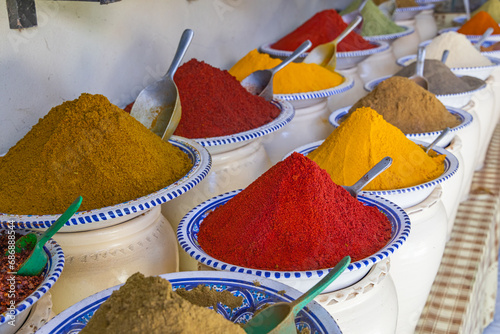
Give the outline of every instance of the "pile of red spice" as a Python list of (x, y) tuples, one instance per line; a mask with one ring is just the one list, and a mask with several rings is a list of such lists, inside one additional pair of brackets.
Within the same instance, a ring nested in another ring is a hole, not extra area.
[[(329, 42), (335, 39), (347, 26), (340, 15), (333, 9), (329, 9), (317, 13), (307, 21), (290, 33), (275, 43), (270, 46), (274, 49), (289, 51), (293, 51), (306, 40), (310, 40), (312, 44), (311, 50), (318, 45)], [(337, 52), (344, 52), (370, 49), (377, 46), (372, 44), (354, 31), (352, 31), (341, 41), (337, 47)]]
[[(21, 276), (11, 273), (16, 271), (18, 266), (19, 266), (31, 255), (31, 250), (23, 250), (22, 252), (12, 254), (14, 258), (9, 260), (8, 256), (4, 255), (8, 251), (9, 233), (6, 231), (2, 231), (0, 235), (0, 254), (2, 254), (0, 261), (0, 314), (6, 311), (12, 305), (16, 305), (25, 299), (38, 288), (44, 279), (43, 275), (35, 276)], [(22, 236), (15, 233), (15, 240)], [(10, 260), (14, 263), (9, 265)]]
[(210, 213), (201, 223), (197, 241), (205, 252), (217, 259), (235, 265), (256, 269), (286, 271), (300, 271), (331, 268), (345, 256), (349, 254), (354, 262), (372, 255), (386, 245), (391, 236), (391, 225), (387, 217), (375, 207), (366, 206), (353, 197), (344, 189), (333, 182), (327, 172), (310, 159), (294, 152), (291, 156), (275, 165), (246, 188), (227, 202)]
[(174, 134), (189, 138), (203, 138), (229, 135), (257, 128), (275, 119), (281, 112), (279, 108), (263, 98), (250, 93), (231, 75), (227, 71), (216, 68), (202, 61), (193, 59), (183, 64), (177, 71), (174, 78), (180, 95), (182, 110), (181, 120)]

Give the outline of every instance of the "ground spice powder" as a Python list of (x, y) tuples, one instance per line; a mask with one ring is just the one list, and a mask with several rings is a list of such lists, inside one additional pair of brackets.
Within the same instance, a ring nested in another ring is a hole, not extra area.
[(369, 190), (389, 190), (409, 187), (421, 184), (439, 177), (444, 171), (444, 155), (427, 155), (423, 148), (411, 141), (399, 129), (385, 121), (383, 117), (371, 108), (358, 108), (339, 127), (334, 130), (320, 146), (308, 155), (314, 161), (328, 172), (334, 182), (341, 185), (351, 186), (361, 178), (368, 170), (385, 157), (389, 155), (393, 160), (391, 166), (368, 184), (364, 189)]
[[(287, 94), (316, 91), (331, 88), (339, 85), (344, 81), (343, 77), (336, 72), (333, 72), (319, 65), (312, 63), (308, 64), (304, 63), (296, 63), (292, 62), (275, 74), (273, 80), (273, 92), (276, 94)], [(240, 82), (255, 71), (273, 68), (283, 61), (273, 58), (266, 54), (260, 53), (254, 49), (236, 63), (228, 72)]]
[(179, 67), (175, 75), (175, 80), (180, 96), (182, 107), (182, 114), (180, 122), (174, 134), (189, 138), (202, 138), (224, 136), (254, 129), (270, 122), (280, 114), (280, 109), (263, 98), (252, 94), (245, 90), (233, 76), (227, 72), (211, 66), (204, 62), (193, 59)]
[(191, 303), (172, 291), (171, 283), (160, 277), (145, 277), (139, 272), (130, 277), (124, 285), (118, 290), (113, 292), (109, 298), (101, 305), (81, 332), (83, 334), (99, 334), (103, 333), (116, 334), (128, 333), (137, 334), (147, 333), (158, 334), (190, 334), (207, 333), (211, 334), (228, 333), (244, 334), (245, 332), (240, 326), (227, 320), (221, 315), (209, 309)]
[[(318, 45), (329, 42), (335, 39), (348, 26), (334, 9), (330, 9), (319, 12), (293, 31), (270, 46), (278, 50), (293, 51), (301, 45), (306, 40), (310, 40), (312, 44), (311, 50)], [(342, 52), (364, 50), (376, 47), (352, 30), (337, 46), (337, 52)]]
[(134, 199), (154, 192), (169, 185), (184, 176), (192, 166), (187, 155), (169, 143), (164, 142), (123, 110), (112, 104), (102, 95), (82, 94), (78, 99), (66, 102), (53, 108), (0, 160), (0, 212), (15, 214), (59, 214), (65, 211), (68, 199), (82, 195), (85, 199), (80, 208), (82, 211), (105, 207)]
[(448, 111), (444, 105), (430, 92), (421, 87), (411, 80), (403, 77), (395, 76), (387, 79), (378, 84), (373, 91), (356, 102), (349, 110), (349, 114), (361, 107), (369, 107), (375, 110), (383, 116), (385, 120), (398, 128), (406, 134), (440, 131), (448, 127), (455, 127), (460, 124), (460, 120)]
[(500, 34), (500, 28), (498, 24), (495, 20), (490, 14), (485, 11), (479, 11), (478, 13), (471, 17), (471, 19), (469, 20), (456, 31), (466, 35), (481, 35), (485, 33), (488, 28), (492, 28), (493, 32), (492, 34), (496, 35)]
[(472, 17), (481, 11), (484, 11), (491, 15), (495, 21), (500, 23), (500, 1), (498, 0), (489, 0), (484, 3), (476, 10), (472, 13)]
[(328, 173), (307, 157), (294, 153), (275, 165), (246, 188), (223, 205), (218, 207), (205, 218), (200, 226), (198, 241), (203, 250), (216, 259), (235, 265), (256, 269), (286, 271), (298, 271), (331, 268), (346, 255), (350, 255), (355, 262), (375, 253), (387, 243), (391, 234), (391, 226), (388, 220), (377, 208), (364, 205), (349, 194), (346, 190), (332, 182)]

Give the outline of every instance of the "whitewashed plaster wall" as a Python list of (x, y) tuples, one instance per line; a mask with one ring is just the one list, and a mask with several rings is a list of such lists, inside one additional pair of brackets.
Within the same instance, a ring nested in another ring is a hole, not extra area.
[(36, 1), (38, 26), (20, 31), (9, 29), (6, 9), (0, 7), (0, 154), (4, 153), (28, 132), (52, 107), (76, 98), (83, 92), (104, 94), (113, 103), (122, 107), (133, 100), (143, 87), (162, 76), (168, 68), (182, 31), (186, 28), (194, 29), (195, 36), (184, 60), (196, 58), (217, 67), (227, 69), (250, 50), (264, 43), (273, 41), (287, 33), (318, 11), (327, 8), (338, 8), (339, 3), (349, 1), (302, 0), (127, 0), (103, 6), (96, 2), (63, 1)]

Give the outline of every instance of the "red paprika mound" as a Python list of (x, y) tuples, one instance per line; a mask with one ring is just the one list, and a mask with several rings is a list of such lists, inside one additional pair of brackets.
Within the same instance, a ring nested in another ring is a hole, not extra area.
[(485, 11), (480, 11), (476, 14), (461, 27), (457, 32), (468, 35), (481, 35), (485, 33), (488, 28), (492, 28), (494, 35), (500, 34), (500, 28), (498, 24), (495, 20), (490, 14)]
[(344, 189), (333, 182), (327, 172), (310, 159), (298, 153), (292, 155), (275, 165), (225, 204), (217, 208), (206, 217), (200, 225), (198, 241), (205, 252), (216, 259), (235, 265), (256, 269), (286, 271), (300, 271), (331, 268), (346, 255), (351, 255), (353, 262), (367, 257), (375, 253), (388, 243), (391, 236), (391, 225), (386, 216), (374, 207), (366, 206), (353, 197)]
[(180, 122), (174, 134), (188, 138), (203, 138), (229, 135), (257, 128), (270, 122), (280, 114), (280, 109), (263, 98), (250, 93), (231, 75), (226, 71), (211, 66), (202, 61), (193, 59), (183, 64), (177, 71), (174, 78), (179, 92), (182, 108), (182, 114)]
[[(292, 32), (270, 46), (278, 50), (293, 51), (306, 40), (310, 40), (312, 44), (311, 50), (318, 45), (329, 42), (335, 39), (347, 26), (340, 15), (333, 9), (329, 9), (317, 13), (307, 21)], [(337, 46), (337, 51), (342, 52), (364, 50), (376, 47), (376, 45), (372, 44), (352, 30)]]

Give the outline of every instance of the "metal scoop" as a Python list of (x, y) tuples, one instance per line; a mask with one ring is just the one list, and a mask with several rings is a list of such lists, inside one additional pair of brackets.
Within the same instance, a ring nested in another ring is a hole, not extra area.
[(294, 60), (300, 55), (310, 48), (312, 44), (309, 40), (306, 40), (288, 57), (279, 64), (273, 68), (264, 70), (259, 70), (252, 73), (241, 81), (241, 85), (254, 95), (258, 95), (264, 98), (265, 100), (270, 101), (273, 99), (273, 79), (275, 74), (284, 67)]
[(353, 198), (357, 198), (358, 193), (370, 182), (377, 176), (391, 165), (393, 160), (389, 157), (385, 157), (373, 167), (362, 177), (355, 184), (351, 186), (343, 186), (343, 188), (347, 190)]
[(171, 64), (167, 72), (164, 77), (143, 89), (134, 103), (130, 113), (135, 118), (153, 132), (161, 137), (164, 141), (168, 141), (175, 130), (181, 118), (181, 105), (178, 91), (173, 79), (176, 71), (193, 37), (193, 31), (187, 28), (183, 33)]
[(447, 128), (445, 128), (437, 138), (430, 144), (428, 146), (425, 150), (425, 154), (426, 152), (428, 154), (431, 149), (443, 138), (449, 133), (450, 129), (448, 126)]
[(360, 4), (358, 8), (350, 12), (343, 15), (342, 14), (342, 19), (348, 24), (353, 21), (356, 17), (356, 16), (361, 15), (361, 12), (364, 7), (368, 1), (369, 0), (363, 0)]
[(491, 28), (488, 28), (478, 41), (478, 42), (474, 44), (474, 47), (479, 51), (481, 46), (489, 36), (493, 33), (494, 29), (490, 27)]
[(315, 285), (298, 299), (290, 303), (282, 302), (273, 304), (264, 309), (247, 322), (243, 327), (246, 333), (255, 334), (296, 334), (297, 331), (294, 319), (300, 311), (336, 279), (349, 265), (351, 260), (350, 256), (346, 256), (322, 279)]
[(444, 65), (449, 55), (449, 50), (445, 49), (447, 50), (444, 50), (442, 54), (441, 61)]
[(425, 55), (425, 47), (424, 45), (420, 45), (418, 49), (416, 65), (415, 74), (408, 78), (423, 88), (427, 90), (428, 90), (428, 83), (427, 79), (423, 76), (424, 69)]
[(305, 63), (315, 63), (325, 67), (331, 71), (335, 71), (336, 65), (336, 55), (337, 45), (362, 21), (362, 17), (358, 15), (346, 28), (342, 33), (338, 36), (333, 41), (316, 46), (306, 57), (303, 61)]

